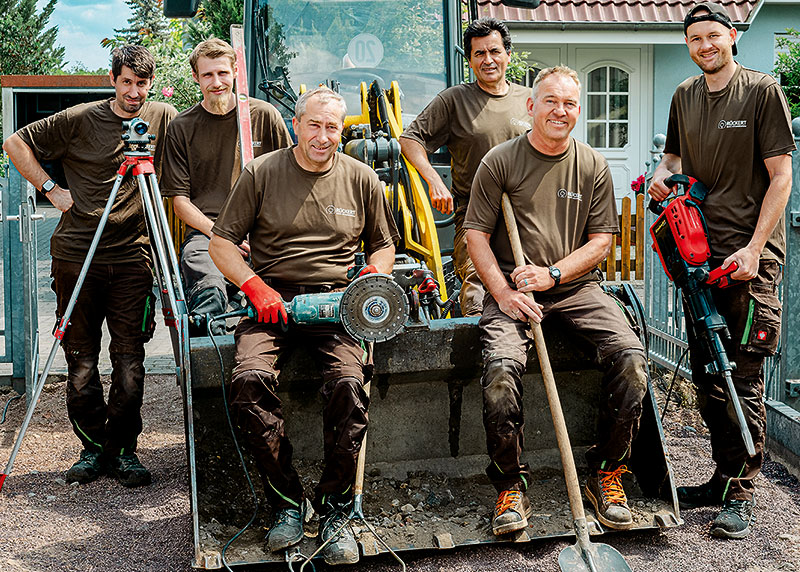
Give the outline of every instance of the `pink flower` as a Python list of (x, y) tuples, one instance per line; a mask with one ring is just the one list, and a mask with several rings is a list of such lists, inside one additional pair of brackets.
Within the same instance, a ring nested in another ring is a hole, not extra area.
[(174, 93), (174, 88), (170, 86), (169, 86), (162, 88), (162, 92), (163, 96), (167, 97), (171, 97)]
[(641, 175), (631, 182), (631, 190), (635, 193), (639, 193), (644, 191), (643, 187), (645, 183), (645, 175)]

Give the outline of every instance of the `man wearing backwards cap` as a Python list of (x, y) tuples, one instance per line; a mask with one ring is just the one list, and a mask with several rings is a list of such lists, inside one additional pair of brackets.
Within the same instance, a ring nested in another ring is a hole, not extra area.
[(722, 506), (711, 527), (712, 535), (723, 538), (744, 538), (749, 534), (754, 505), (754, 480), (762, 464), (765, 433), (765, 410), (762, 400), (764, 386), (762, 367), (765, 356), (775, 354), (780, 336), (781, 305), (775, 294), (782, 275), (785, 252), (784, 210), (791, 190), (791, 154), (794, 147), (786, 98), (774, 78), (764, 73), (746, 69), (733, 60), (737, 32), (723, 6), (704, 1), (693, 6), (684, 19), (685, 40), (691, 57), (704, 74), (687, 79), (677, 88), (671, 103), (664, 157), (656, 170), (648, 192), (654, 199), (664, 200), (672, 190), (663, 183), (671, 174), (684, 173), (704, 183), (710, 190), (701, 207), (708, 227), (712, 267), (739, 264), (730, 277), (741, 282), (729, 288), (711, 290), (717, 307), (727, 323), (732, 338), (725, 345), (729, 358), (738, 365), (732, 375), (755, 446), (756, 455), (748, 456), (735, 421), (727, 413), (727, 400), (721, 376), (706, 374), (703, 366), (707, 361), (696, 344), (697, 336), (689, 330), (692, 372), (702, 416), (710, 432), (715, 472), (706, 484), (677, 488), (681, 507)]

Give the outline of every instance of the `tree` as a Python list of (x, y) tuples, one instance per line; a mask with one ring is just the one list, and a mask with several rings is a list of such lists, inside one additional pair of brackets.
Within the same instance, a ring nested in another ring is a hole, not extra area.
[(64, 48), (56, 44), (58, 26), (46, 27), (58, 0), (50, 0), (37, 15), (36, 0), (0, 0), (0, 74), (49, 74), (57, 72), (63, 66)]
[(167, 41), (170, 35), (169, 24), (163, 14), (163, 5), (162, 0), (124, 0), (131, 11), (131, 16), (128, 20), (128, 27), (114, 30), (116, 35), (112, 38), (106, 38), (101, 41), (101, 45), (105, 47), (117, 47), (127, 44), (143, 44), (146, 37), (154, 41)]
[(243, 20), (244, 0), (203, 0), (204, 19), (209, 25), (209, 31), (212, 36), (222, 39), (230, 43), (230, 26), (233, 24), (242, 24)]
[(776, 38), (777, 45), (783, 51), (778, 54), (778, 59), (774, 71), (779, 76), (781, 85), (788, 99), (792, 118), (800, 117), (800, 31), (789, 28), (786, 36)]

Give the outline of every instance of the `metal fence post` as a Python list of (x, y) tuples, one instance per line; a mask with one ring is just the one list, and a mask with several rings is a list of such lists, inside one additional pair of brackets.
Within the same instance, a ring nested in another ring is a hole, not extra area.
[[(775, 383), (768, 394), (768, 398), (783, 402), (800, 411), (800, 292), (796, 287), (800, 280), (800, 150), (793, 153), (793, 178), (791, 194), (786, 212), (786, 263), (784, 269), (783, 310), (782, 321), (781, 357), (779, 382)], [(794, 118), (792, 126), (796, 144), (800, 148), (800, 118)]]

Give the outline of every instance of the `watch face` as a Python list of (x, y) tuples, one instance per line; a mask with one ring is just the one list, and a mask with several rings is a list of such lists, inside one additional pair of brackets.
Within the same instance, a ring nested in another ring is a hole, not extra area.
[(50, 192), (55, 186), (55, 182), (51, 179), (49, 179), (43, 183), (42, 187), (42, 191), (45, 193)]

